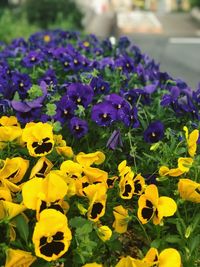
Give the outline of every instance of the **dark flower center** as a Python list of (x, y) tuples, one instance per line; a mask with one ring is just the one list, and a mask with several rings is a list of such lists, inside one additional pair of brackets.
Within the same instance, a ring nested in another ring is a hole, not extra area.
[(43, 139), (39, 142), (34, 142), (33, 141), (32, 146), (34, 149), (36, 154), (41, 154), (47, 152), (49, 152), (52, 148), (53, 146), (51, 142), (48, 141), (50, 141), (50, 137), (49, 139), (48, 137)]
[(92, 208), (91, 217), (93, 219), (95, 219), (99, 213), (100, 214), (101, 214), (103, 207), (102, 203), (101, 203), (97, 202), (99, 203), (94, 203)]
[(45, 237), (45, 236), (40, 239), (40, 250), (41, 254), (42, 254), (48, 257), (52, 257), (53, 255), (54, 254), (59, 255), (59, 253), (63, 250), (65, 246), (63, 242), (60, 242), (64, 239), (64, 235), (63, 232), (58, 231), (55, 235), (49, 237)]
[(153, 215), (154, 211), (153, 208), (153, 204), (148, 200), (146, 200), (146, 208), (145, 206), (142, 210), (142, 217), (147, 220), (150, 220)]

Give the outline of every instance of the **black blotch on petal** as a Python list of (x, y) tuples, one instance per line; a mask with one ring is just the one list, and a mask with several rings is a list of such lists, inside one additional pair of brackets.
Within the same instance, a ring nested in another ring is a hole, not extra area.
[(47, 152), (49, 152), (52, 148), (53, 144), (52, 146), (52, 143), (42, 143), (40, 146), (37, 142), (37, 147), (35, 149), (35, 153), (37, 154), (41, 154)]
[(54, 254), (59, 255), (60, 252), (64, 250), (64, 246), (65, 247), (63, 242), (56, 242), (52, 241), (51, 243), (47, 243), (43, 246), (40, 249), (41, 254), (42, 254), (48, 257), (52, 257), (53, 255)]
[(134, 192), (137, 194), (138, 193), (142, 190), (142, 187), (139, 180), (136, 180), (134, 183), (135, 188)]
[(142, 217), (147, 220), (150, 220), (153, 214), (153, 209), (149, 208), (143, 208), (141, 214), (142, 212)]
[(47, 242), (47, 237), (43, 237), (40, 239), (40, 243), (39, 246), (42, 246), (46, 244)]
[(125, 186), (125, 190), (123, 194), (122, 195), (124, 196), (128, 196), (132, 189), (131, 185), (130, 184), (126, 184)]
[(97, 202), (99, 203), (94, 203), (92, 209), (91, 214), (91, 218), (94, 219), (98, 216), (97, 215), (101, 213), (103, 208), (103, 207), (102, 203)]
[(53, 237), (53, 240), (58, 241), (59, 240), (63, 240), (64, 239), (64, 235), (63, 232), (59, 232), (61, 231), (57, 232), (55, 235), (51, 236)]

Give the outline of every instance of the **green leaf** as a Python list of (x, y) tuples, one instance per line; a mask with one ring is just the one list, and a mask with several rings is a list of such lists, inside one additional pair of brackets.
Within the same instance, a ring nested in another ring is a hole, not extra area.
[(29, 231), (29, 227), (27, 222), (23, 216), (21, 215), (19, 215), (15, 217), (16, 227), (19, 233), (19, 234), (21, 237), (26, 243), (27, 245), (28, 241)]
[(33, 99), (35, 99), (42, 96), (43, 94), (43, 92), (39, 85), (33, 85), (28, 91), (29, 98), (32, 100)]
[(86, 222), (88, 222), (85, 218), (81, 217), (75, 217), (69, 220), (69, 225), (74, 228), (79, 228), (83, 226)]
[(159, 248), (159, 247), (161, 243), (161, 239), (156, 239), (151, 242), (151, 247), (158, 248)]
[(54, 116), (56, 113), (56, 108), (57, 108), (55, 104), (51, 103), (48, 103), (46, 106), (47, 109), (46, 114), (50, 116)]
[(170, 235), (166, 237), (165, 240), (166, 242), (171, 243), (180, 243), (181, 241), (180, 236), (178, 235)]
[(53, 123), (53, 131), (56, 132), (60, 132), (62, 128), (61, 123), (58, 121), (57, 121)]
[(81, 236), (83, 235), (86, 235), (92, 232), (93, 228), (91, 223), (85, 223), (82, 227), (78, 228), (77, 227), (76, 234)]
[(13, 99), (13, 100), (18, 101), (20, 101), (20, 97), (18, 92), (15, 92)]

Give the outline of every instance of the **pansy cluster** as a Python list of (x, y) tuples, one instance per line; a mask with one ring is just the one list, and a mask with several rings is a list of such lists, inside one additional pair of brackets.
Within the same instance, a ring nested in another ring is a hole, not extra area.
[(94, 35), (83, 35), (79, 33), (55, 30), (33, 34), (27, 41), (22, 38), (16, 39), (9, 44), (0, 43), (0, 242), (0, 266), (11, 267), (27, 266), (38, 267), (70, 266), (75, 267), (93, 267), (97, 266), (112, 267), (130, 266), (137, 267), (195, 267), (199, 266), (200, 226), (199, 206), (200, 200), (200, 160), (199, 151), (200, 133), (200, 86), (194, 91), (182, 80), (173, 78), (165, 72), (161, 72), (158, 64), (125, 37), (101, 40)]
[[(166, 247), (166, 243), (159, 247), (162, 251), (158, 253), (158, 246), (152, 243), (154, 237), (149, 237), (144, 227), (147, 223), (151, 228), (159, 227), (159, 235), (164, 238), (161, 228), (169, 229), (173, 223), (179, 219), (182, 202), (200, 203), (200, 184), (197, 179), (189, 179), (188, 173), (194, 174), (192, 170), (194, 163), (198, 164), (197, 150), (198, 130), (189, 133), (188, 128), (184, 127), (186, 153), (189, 157), (178, 157), (178, 168), (173, 168), (164, 165), (159, 167), (159, 172), (155, 181), (150, 181), (143, 176), (142, 171), (136, 173), (131, 166), (127, 165), (127, 161), (118, 162), (118, 166), (114, 176), (112, 170), (106, 171), (98, 166), (105, 164), (106, 156), (101, 150), (88, 153), (82, 152), (75, 154), (70, 146), (68, 146), (62, 136), (54, 133), (53, 126), (48, 123), (38, 122), (29, 122), (23, 127), (14, 116), (7, 117), (0, 117), (0, 143), (1, 147), (0, 178), (0, 228), (5, 234), (1, 241), (1, 262), (5, 267), (24, 266), (53, 266), (57, 264), (68, 264), (72, 266), (137, 266), (180, 267), (182, 262), (178, 244), (173, 248)], [(119, 246), (119, 255), (112, 249), (123, 240), (123, 235), (131, 230), (144, 231), (143, 246), (136, 249), (143, 252), (146, 248), (150, 248), (142, 258), (139, 252), (133, 255), (126, 252)], [(171, 184), (167, 191), (163, 183), (163, 178)], [(176, 233), (176, 229), (171, 229), (172, 236)], [(107, 252), (111, 256), (106, 259)], [(171, 221), (166, 217), (172, 217)], [(183, 177), (186, 172), (187, 178)]]

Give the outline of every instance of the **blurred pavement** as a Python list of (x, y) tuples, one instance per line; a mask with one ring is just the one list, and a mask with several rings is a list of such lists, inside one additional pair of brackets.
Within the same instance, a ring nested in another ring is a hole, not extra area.
[(101, 37), (115, 36), (117, 37), (126, 35), (136, 44), (141, 48), (142, 52), (146, 52), (149, 56), (155, 59), (161, 66), (161, 70), (169, 72), (174, 78), (181, 78), (187, 82), (192, 88), (195, 88), (200, 80), (200, 23), (197, 22), (192, 18), (190, 13), (180, 12), (167, 13), (161, 12), (155, 13), (148, 11), (138, 11), (140, 10), (132, 11), (122, 10), (115, 14), (115, 15), (111, 12), (99, 14), (95, 14), (95, 16), (91, 17), (89, 25), (86, 29), (87, 32), (92, 32)]

